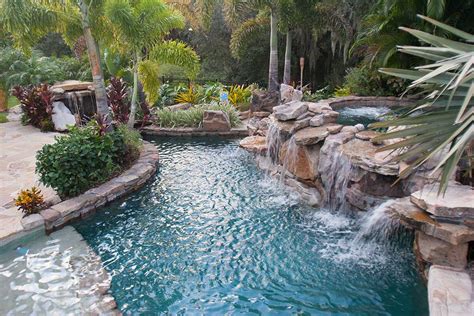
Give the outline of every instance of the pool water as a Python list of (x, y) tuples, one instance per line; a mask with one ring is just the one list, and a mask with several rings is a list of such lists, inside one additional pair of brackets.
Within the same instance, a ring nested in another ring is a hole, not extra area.
[(220, 139), (152, 138), (160, 152), (160, 167), (155, 177), (142, 190), (123, 200), (110, 205), (92, 217), (74, 226), (101, 257), (106, 269), (112, 274), (112, 293), (124, 314), (246, 314), (333, 314), (356, 315), (378, 314), (395, 315), (428, 315), (426, 288), (417, 274), (410, 243), (395, 243), (389, 247), (382, 247), (374, 242), (367, 241), (367, 245), (353, 245), (352, 240), (358, 229), (357, 219), (323, 210), (313, 209), (300, 204), (294, 193), (280, 186), (257, 168), (251, 155), (238, 148), (238, 141)]
[(337, 123), (344, 125), (355, 125), (360, 123), (367, 127), (370, 124), (379, 121), (383, 115), (388, 113), (391, 110), (387, 107), (382, 106), (378, 107), (373, 107), (363, 106), (361, 107), (345, 107), (338, 110), (339, 114), (338, 118)]

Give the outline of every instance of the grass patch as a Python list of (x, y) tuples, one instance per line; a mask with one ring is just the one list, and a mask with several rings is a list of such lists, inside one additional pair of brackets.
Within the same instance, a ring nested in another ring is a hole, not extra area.
[(0, 123), (4, 123), (8, 122), (7, 115), (9, 113), (4, 112), (0, 112)]
[(175, 127), (201, 127), (204, 113), (204, 111), (209, 110), (220, 110), (226, 113), (228, 116), (232, 127), (238, 126), (241, 122), (238, 116), (238, 114), (234, 107), (230, 105), (225, 105), (214, 104), (210, 105), (197, 105), (187, 110), (175, 111), (174, 112), (167, 109), (161, 109), (156, 112), (157, 116), (156, 124), (162, 127), (174, 128)]
[(17, 105), (19, 105), (19, 102), (17, 98), (12, 96), (10, 96), (8, 97), (7, 108), (9, 109)]

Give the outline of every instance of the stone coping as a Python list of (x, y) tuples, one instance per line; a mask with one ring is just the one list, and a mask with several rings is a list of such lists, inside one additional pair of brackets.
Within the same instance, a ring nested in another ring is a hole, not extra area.
[(246, 126), (240, 126), (232, 129), (228, 131), (207, 131), (201, 128), (178, 127), (174, 128), (166, 128), (153, 125), (143, 127), (140, 131), (143, 135), (163, 136), (212, 136), (235, 137), (244, 137), (249, 135), (248, 131)]
[(140, 156), (130, 168), (118, 176), (96, 187), (91, 189), (76, 197), (65, 200), (53, 205), (37, 214), (30, 215), (21, 219), (21, 226), (8, 235), (0, 236), (0, 246), (7, 244), (16, 239), (41, 230), (48, 233), (61, 228), (74, 220), (84, 218), (92, 214), (99, 208), (112, 201), (136, 190), (155, 174), (159, 157), (158, 149), (151, 143), (144, 141), (144, 145)]
[(474, 241), (474, 229), (464, 225), (439, 222), (429, 216), (430, 215), (411, 202), (409, 197), (408, 197), (398, 199), (388, 207), (392, 214), (401, 221), (402, 224), (414, 229), (419, 230), (428, 235), (439, 239), (454, 245), (458, 245), (472, 241)]
[(317, 103), (326, 103), (330, 106), (336, 111), (342, 107), (361, 106), (367, 106), (372, 107), (385, 106), (390, 108), (395, 107), (414, 105), (417, 99), (413, 97), (409, 97), (403, 98), (392, 96), (348, 96), (344, 97), (332, 98), (322, 100)]
[(472, 281), (468, 273), (464, 270), (459, 270), (443, 266), (434, 265), (430, 267), (428, 279), (428, 298), (430, 315), (435, 316), (442, 315), (446, 316), (457, 315), (474, 315), (474, 298)]

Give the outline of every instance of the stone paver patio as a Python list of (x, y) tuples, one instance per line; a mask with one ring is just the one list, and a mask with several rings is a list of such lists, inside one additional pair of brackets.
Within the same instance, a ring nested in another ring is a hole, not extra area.
[(54, 138), (59, 133), (43, 133), (38, 129), (31, 126), (24, 126), (19, 122), (9, 122), (0, 124), (0, 224), (0, 236), (11, 235), (23, 229), (21, 223), (22, 213), (15, 208), (14, 203), (14, 199), (20, 190), (30, 188), (35, 185), (41, 189), (47, 203), (59, 202), (59, 198), (54, 191), (39, 184), (38, 179), (35, 173), (35, 156), (37, 151), (47, 144), (54, 143)]

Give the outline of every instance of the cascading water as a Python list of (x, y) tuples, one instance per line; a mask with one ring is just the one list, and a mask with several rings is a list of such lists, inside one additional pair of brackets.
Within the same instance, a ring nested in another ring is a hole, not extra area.
[(288, 142), (282, 165), (282, 169), (280, 175), (280, 180), (279, 178), (280, 183), (284, 183), (285, 175), (286, 177), (287, 172), (291, 172), (292, 171), (288, 169), (290, 168), (295, 168), (297, 161), (298, 150), (298, 146), (294, 137), (292, 136)]
[(397, 221), (392, 218), (388, 212), (391, 204), (393, 204), (394, 200), (389, 200), (379, 205), (370, 211), (361, 218), (361, 224), (360, 228), (353, 241), (357, 245), (365, 244), (367, 240), (372, 240), (378, 242), (388, 240), (391, 235), (397, 230), (399, 226)]
[(327, 161), (325, 163), (329, 165), (325, 168), (326, 172), (321, 175), (326, 193), (324, 204), (330, 211), (344, 211), (346, 208), (346, 194), (352, 170), (352, 165), (349, 157), (343, 154), (340, 150), (336, 150), (331, 156), (326, 157)]
[(281, 133), (279, 129), (273, 124), (270, 124), (269, 128), (267, 132), (266, 139), (267, 148), (267, 152), (266, 156), (268, 157), (271, 162), (277, 164), (278, 162), (278, 158), (280, 149), (282, 144)]

